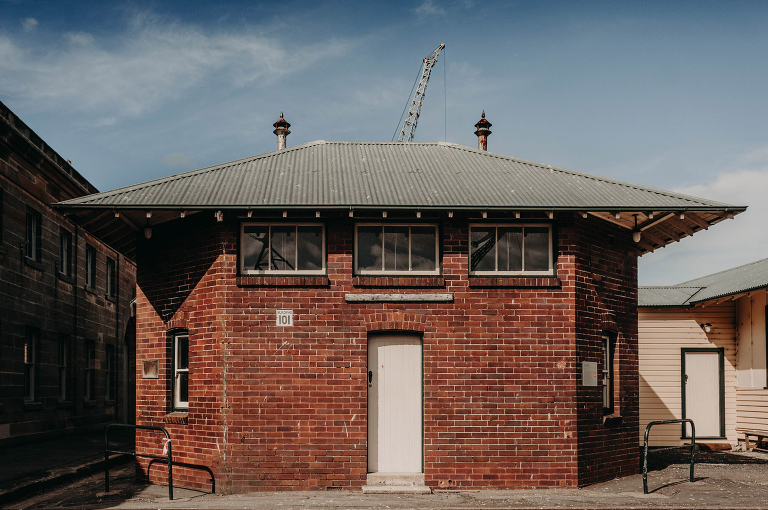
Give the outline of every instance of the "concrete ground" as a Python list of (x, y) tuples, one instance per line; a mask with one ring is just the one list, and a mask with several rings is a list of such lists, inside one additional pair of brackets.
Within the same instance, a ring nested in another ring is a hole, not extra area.
[(429, 495), (372, 495), (354, 491), (256, 493), (226, 496), (201, 494), (193, 491), (176, 491), (174, 501), (168, 501), (167, 487), (151, 486), (134, 494), (132, 498), (115, 507), (123, 509), (171, 509), (175, 508), (196, 509), (230, 509), (251, 508), (274, 509), (362, 509), (377, 508), (400, 509), (432, 509), (569, 508), (649, 508), (653, 509), (710, 508), (768, 508), (768, 455), (759, 463), (727, 464), (697, 464), (695, 470), (695, 483), (688, 482), (689, 466), (684, 464), (672, 464), (649, 473), (649, 494), (643, 494), (642, 475), (635, 475), (579, 489), (517, 490), (481, 490), (476, 492), (436, 493)]
[(768, 508), (768, 453), (698, 452), (694, 483), (688, 481), (689, 453), (678, 450), (655, 451), (649, 456), (648, 495), (643, 494), (641, 474), (577, 489), (523, 490), (483, 490), (451, 493), (438, 492), (428, 495), (398, 495), (364, 494), (359, 490), (342, 490), (307, 492), (274, 492), (231, 495), (208, 494), (174, 487), (174, 501), (169, 500), (167, 486), (149, 486), (135, 481), (133, 462), (113, 467), (110, 477), (110, 492), (105, 492), (103, 466), (99, 464), (103, 456), (103, 435), (72, 437), (20, 447), (0, 449), (0, 507), (12, 509), (63, 508), (93, 509), (110, 508), (133, 509), (231, 509), (250, 508), (273, 509), (365, 509), (372, 508), (413, 509), (582, 508)]

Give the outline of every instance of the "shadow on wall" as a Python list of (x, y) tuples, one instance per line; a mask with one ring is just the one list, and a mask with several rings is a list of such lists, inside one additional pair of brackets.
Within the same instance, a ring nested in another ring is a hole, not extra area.
[(137, 260), (137, 283), (158, 315), (166, 322), (171, 318), (194, 290), (222, 253), (226, 253), (227, 248), (223, 241), (221, 224), (204, 218), (199, 213), (191, 217), (154, 226), (151, 239), (140, 238)]
[[(650, 385), (642, 373), (639, 377), (640, 405), (639, 444), (643, 446), (645, 429), (650, 421), (680, 419), (679, 412), (675, 413)], [(649, 439), (649, 446), (653, 447), (664, 446), (676, 446), (681, 444), (681, 425), (677, 424), (657, 425), (651, 429)], [(666, 387), (671, 393), (676, 390), (678, 395), (677, 400), (680, 404), (680, 381), (667, 383)]]

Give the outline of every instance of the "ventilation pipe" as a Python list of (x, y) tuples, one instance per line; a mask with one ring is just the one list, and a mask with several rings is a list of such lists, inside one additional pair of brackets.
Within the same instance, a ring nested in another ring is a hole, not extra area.
[(487, 151), (487, 139), (491, 132), (489, 128), (493, 125), (490, 122), (486, 120), (484, 110), (483, 110), (481, 119), (475, 125), (476, 129), (475, 133), (478, 137), (478, 149), (480, 150)]
[(289, 129), (290, 125), (283, 117), (283, 112), (281, 111), (279, 120), (272, 125), (276, 128), (273, 132), (277, 136), (278, 140), (278, 150), (286, 149), (287, 144), (287, 136), (291, 133)]

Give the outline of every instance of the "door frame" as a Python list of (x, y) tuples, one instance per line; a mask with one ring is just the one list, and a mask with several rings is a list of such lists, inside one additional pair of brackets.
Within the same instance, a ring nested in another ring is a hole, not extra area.
[(421, 354), (421, 426), (420, 434), (421, 442), (421, 473), (424, 473), (425, 445), (425, 393), (424, 395), (425, 383), (424, 334), (422, 332), (402, 330), (379, 330), (377, 331), (368, 331), (366, 339), (366, 365), (365, 369), (366, 393), (366, 469), (370, 475), (368, 468), (370, 449), (370, 408), (370, 393), (371, 387), (368, 382), (368, 375), (370, 364), (370, 344), (372, 338), (384, 336), (409, 336), (416, 337), (420, 340)]
[[(686, 380), (685, 382), (686, 371), (685, 358), (687, 353), (717, 353), (718, 357), (719, 398), (719, 407), (720, 421), (719, 425), (720, 431), (720, 436), (697, 436), (697, 438), (721, 439), (725, 438), (725, 398), (724, 365), (724, 348), (712, 347), (714, 348), (681, 348), (681, 380), (682, 417), (686, 418), (687, 414), (686, 401)], [(682, 425), (681, 439), (691, 439), (687, 433), (685, 421)]]

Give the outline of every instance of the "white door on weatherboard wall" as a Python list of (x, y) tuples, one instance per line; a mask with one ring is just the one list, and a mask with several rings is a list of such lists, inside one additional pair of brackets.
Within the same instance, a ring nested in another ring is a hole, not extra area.
[[(720, 394), (720, 353), (715, 351), (708, 351), (700, 352), (694, 351), (684, 353), (685, 372), (683, 381), (685, 394), (685, 417), (694, 421), (696, 437), (721, 437)], [(690, 437), (690, 425), (686, 424), (686, 436)]]
[(405, 334), (372, 335), (368, 342), (368, 471), (372, 473), (422, 473), (422, 344), (420, 336)]

